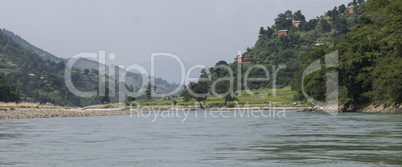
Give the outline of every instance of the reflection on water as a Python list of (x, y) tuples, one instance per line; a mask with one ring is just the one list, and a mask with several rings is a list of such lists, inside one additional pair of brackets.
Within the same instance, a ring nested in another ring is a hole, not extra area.
[(167, 166), (297, 166), (364, 166), (368, 165), (379, 166), (396, 166), (402, 164), (402, 114), (372, 114), (344, 113), (334, 116), (323, 113), (303, 113), (288, 111), (285, 118), (197, 118), (190, 116), (186, 122), (181, 122), (181, 118), (161, 118), (154, 122), (149, 118), (140, 118), (125, 116), (70, 118), (35, 119), (15, 120), (0, 120), (0, 166), (7, 165), (40, 166)]

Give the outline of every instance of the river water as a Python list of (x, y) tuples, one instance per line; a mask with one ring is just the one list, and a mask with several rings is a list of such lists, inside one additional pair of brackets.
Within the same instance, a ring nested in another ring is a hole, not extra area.
[(395, 166), (402, 165), (402, 114), (394, 114), (339, 113), (336, 117), (325, 113), (304, 113), (292, 111), (288, 111), (281, 118), (251, 117), (196, 117), (194, 112), (190, 112), (187, 120), (176, 117), (154, 119), (127, 115), (121, 116), (66, 118), (31, 119), (15, 120), (0, 120), (0, 166), (132, 166), (262, 166)]

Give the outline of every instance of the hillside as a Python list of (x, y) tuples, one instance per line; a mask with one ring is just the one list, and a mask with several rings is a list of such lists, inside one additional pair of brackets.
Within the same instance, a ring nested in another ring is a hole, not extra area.
[[(63, 61), (67, 63), (69, 59), (60, 58), (31, 44), (20, 36), (10, 31), (3, 28), (2, 31), (4, 34), (12, 39), (18, 44), (25, 48), (25, 49), (30, 50), (46, 60), (51, 60), (57, 62)], [(82, 59), (77, 60), (73, 67), (82, 70), (88, 69), (90, 70), (94, 69), (97, 70), (99, 65), (99, 63), (93, 60), (86, 59), (82, 58)]]
[[(62, 60), (47, 52), (32, 45), (10, 31), (5, 32), (14, 37), (13, 39), (1, 31), (0, 32), (0, 72), (4, 77), (8, 83), (15, 84), (17, 88), (21, 93), (22, 97), (22, 101), (29, 102), (39, 102), (43, 104), (49, 102), (57, 105), (66, 106), (85, 106), (95, 104), (99, 104), (99, 101), (92, 98), (85, 98), (76, 96), (67, 89), (64, 79), (65, 61), (52, 61), (55, 60)], [(99, 77), (106, 81), (107, 85), (112, 80), (118, 80), (118, 75), (108, 76), (99, 76), (100, 72), (96, 69), (90, 69), (82, 70), (78, 68), (73, 68), (72, 73), (72, 81), (74, 85), (78, 90), (87, 92), (95, 90), (98, 84)], [(142, 81), (142, 75), (129, 72), (126, 79), (127, 81), (125, 84), (129, 87), (137, 87)], [(157, 92), (161, 93), (169, 91), (176, 87), (159, 78), (155, 78), (155, 83), (158, 87)], [(110, 102), (118, 102), (118, 89), (116, 89), (116, 96), (110, 98)], [(108, 74), (108, 68), (106, 68), (106, 74)], [(42, 56), (38, 54), (44, 54), (47, 56)], [(116, 88), (119, 86), (115, 85)], [(94, 64), (98, 65), (96, 62)]]
[[(328, 11), (323, 15), (307, 21), (301, 10), (294, 12), (288, 10), (279, 14), (275, 20), (275, 24), (266, 28), (261, 27), (259, 31), (259, 36), (255, 45), (247, 49), (243, 55), (236, 57), (234, 62), (228, 64), (234, 72), (240, 64), (236, 60), (242, 60), (241, 64), (242, 68), (242, 84), (244, 81), (244, 75), (251, 66), (256, 65), (263, 65), (270, 73), (272, 78), (273, 68), (277, 69), (280, 65), (286, 67), (278, 71), (276, 82), (276, 86), (281, 87), (290, 86), (295, 80), (294, 74), (302, 69), (302, 63), (303, 55), (313, 50), (318, 46), (325, 45), (332, 47), (338, 43), (341, 36), (349, 33), (349, 29), (357, 24), (359, 15), (358, 12), (362, 6), (357, 4), (354, 8), (354, 13), (349, 13), (345, 4)], [(273, 78), (269, 81), (253, 82), (249, 83), (249, 88), (254, 89), (259, 89), (272, 88), (272, 84)], [(249, 78), (262, 78), (266, 77), (264, 71), (260, 68), (254, 68), (249, 73)], [(234, 74), (235, 82), (239, 78), (236, 71)], [(213, 70), (209, 70), (213, 75), (214, 77)]]
[(1, 31), (5, 34), (3, 35), (5, 35), (9, 37), (24, 48), (28, 50), (32, 50), (35, 53), (39, 55), (45, 59), (52, 60), (56, 62), (65, 61), (61, 58), (59, 58), (50, 53), (39, 48), (31, 44), (18, 35), (10, 31), (3, 28)]
[[(252, 57), (255, 61), (251, 61), (249, 65), (260, 64), (264, 64), (270, 71), (274, 65), (275, 66), (286, 65), (286, 67), (278, 72), (277, 84), (281, 87), (290, 85), (294, 79), (294, 73), (300, 71), (302, 67), (301, 64), (302, 56), (316, 47), (320, 45), (335, 46), (338, 42), (341, 36), (348, 33), (350, 28), (357, 24), (359, 15), (356, 13), (349, 13), (346, 9), (346, 5), (340, 5), (340, 6), (328, 11), (326, 14), (307, 21), (301, 11), (293, 12), (289, 11), (279, 14), (275, 21), (275, 25), (265, 28), (261, 27), (259, 33), (259, 37), (255, 45), (247, 50), (243, 57)], [(271, 84), (261, 83), (252, 88), (260, 88), (266, 86), (271, 87)], [(284, 30), (288, 32), (286, 35), (279, 35), (280, 31)], [(356, 11), (360, 10), (360, 6), (355, 6), (354, 9)]]
[[(46, 60), (51, 60), (57, 62), (64, 61), (65, 63), (68, 62), (69, 59), (65, 59), (57, 57), (54, 55), (35, 46), (30, 43), (24, 39), (20, 36), (10, 31), (3, 28), (2, 32), (7, 36), (23, 47), (28, 50), (30, 50), (35, 53), (41, 57)], [(94, 69), (98, 69), (99, 62), (98, 64), (96, 61), (87, 59), (79, 59), (74, 65), (73, 67), (82, 70), (88, 69), (90, 70)]]
[[(243, 91), (244, 87), (244, 77), (248, 70), (248, 78), (265, 78), (266, 74), (262, 68), (249, 69), (254, 65), (261, 65), (270, 71), (271, 80), (267, 81), (262, 80), (258, 81), (248, 82), (248, 88), (253, 89), (260, 89), (271, 88), (273, 83), (273, 71), (281, 65), (285, 68), (279, 70), (276, 80), (277, 87), (292, 86), (292, 90), (297, 91), (294, 101), (306, 101), (301, 88), (302, 82), (306, 85), (305, 92), (310, 96), (321, 101), (325, 101), (326, 93), (326, 74), (335, 70), (339, 72), (339, 104), (350, 111), (354, 111), (354, 106), (369, 104), (392, 106), (402, 104), (402, 82), (401, 73), (402, 69), (400, 36), (402, 27), (397, 23), (401, 23), (401, 1), (387, 1), (373, 0), (366, 2), (360, 0), (351, 2), (347, 6), (343, 4), (330, 10), (323, 15), (307, 21), (301, 11), (293, 12), (289, 11), (279, 14), (275, 20), (275, 24), (267, 28), (261, 27), (259, 31), (259, 37), (255, 45), (247, 50), (243, 55), (236, 57), (234, 62), (227, 65), (234, 71), (235, 91), (237, 91), (237, 81), (240, 77), (237, 73), (238, 65), (242, 66), (241, 87)], [(309, 75), (302, 81), (303, 71), (312, 63), (318, 59), (324, 62), (325, 55), (339, 49), (339, 65), (325, 70), (325, 64), (322, 69)], [(205, 70), (209, 70), (212, 75), (212, 80), (209, 85), (220, 78), (229, 76), (226, 70), (217, 70), (219, 65), (228, 63), (220, 61), (216, 66), (203, 70), (202, 78), (208, 77)], [(222, 86), (223, 90), (227, 89)]]
[[(23, 101), (32, 102), (36, 102), (38, 101), (42, 103), (50, 102), (54, 104), (63, 105), (78, 106), (95, 103), (95, 101), (91, 99), (82, 99), (73, 95), (66, 87), (64, 84), (62, 75), (65, 66), (63, 62), (56, 63), (56, 62), (49, 60), (45, 60), (41, 58), (35, 53), (19, 45), (1, 31), (0, 34), (0, 68), (9, 71), (9, 73), (4, 73), (6, 80), (10, 83), (16, 84), (17, 88), (21, 91)], [(46, 76), (46, 78), (41, 78), (41, 76)]]
[[(385, 108), (391, 106), (396, 108), (402, 104), (402, 59), (401, 26), (402, 16), (400, 14), (402, 10), (402, 1), (380, 0), (372, 0), (361, 4), (362, 9), (359, 13), (359, 19), (358, 24), (350, 29), (351, 32), (346, 35), (342, 36), (335, 46), (323, 45), (304, 55), (302, 61), (304, 66), (302, 71), (315, 60), (319, 59), (323, 60), (325, 55), (337, 50), (339, 53), (339, 65), (332, 68), (319, 70), (306, 77), (304, 81), (305, 89), (306, 93), (316, 99), (324, 101), (327, 95), (325, 91), (326, 87), (325, 83), (327, 73), (335, 70), (339, 72), (339, 104), (343, 111), (353, 111), (361, 109), (368, 105), (378, 106), (383, 105)], [(300, 80), (293, 85), (293, 89), (298, 91), (297, 99), (302, 99), (301, 86), (301, 71), (295, 77)]]
[[(64, 61), (64, 63), (66, 63), (71, 59), (66, 59), (57, 57), (54, 55), (35, 46), (30, 43), (18, 35), (8, 30), (4, 29), (3, 28), (3, 33), (15, 41), (15, 42), (23, 47), (28, 50), (32, 51), (38, 55), (42, 58), (46, 60), (51, 60), (57, 62)], [(79, 58), (72, 67), (82, 71), (86, 70), (86, 69), (91, 71), (94, 70), (98, 70), (100, 63), (97, 62), (97, 61), (84, 58)], [(161, 78), (154, 77), (155, 83), (155, 84), (160, 86), (161, 90), (158, 90), (162, 92), (167, 92), (173, 89), (174, 85), (173, 85), (169, 83), (165, 80)], [(132, 79), (131, 80), (131, 84), (137, 85), (140, 84), (142, 77), (140, 74), (131, 72), (127, 72), (127, 76)], [(108, 67), (104, 68), (107, 70)], [(103, 65), (105, 64), (100, 64)], [(4, 71), (7, 72), (9, 71)]]

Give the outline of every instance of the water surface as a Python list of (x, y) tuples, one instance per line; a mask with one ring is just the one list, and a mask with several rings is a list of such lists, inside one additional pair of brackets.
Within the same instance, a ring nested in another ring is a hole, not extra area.
[(194, 112), (190, 112), (189, 118), (184, 122), (179, 118), (160, 118), (153, 122), (153, 118), (141, 118), (126, 116), (63, 118), (10, 120), (0, 120), (0, 166), (14, 165), (19, 166), (368, 166), (395, 166), (402, 165), (402, 114), (378, 114), (344, 113), (334, 116), (324, 113), (303, 113), (292, 111), (286, 111), (286, 118), (236, 118), (232, 117), (228, 118), (219, 117), (195, 118)]

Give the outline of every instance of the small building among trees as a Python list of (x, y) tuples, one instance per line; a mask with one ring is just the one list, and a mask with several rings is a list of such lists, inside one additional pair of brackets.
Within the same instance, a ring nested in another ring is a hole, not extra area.
[(282, 36), (286, 36), (288, 34), (288, 30), (287, 29), (285, 30), (279, 30), (278, 33), (278, 37)]
[(245, 64), (249, 64), (253, 61), (258, 61), (261, 59), (255, 58), (251, 57), (253, 56), (248, 56), (248, 53), (245, 53), (241, 56), (237, 56), (239, 57), (235, 58), (235, 61), (241, 63)]
[(354, 12), (354, 6), (350, 6), (349, 8), (348, 6), (347, 12), (353, 14)]
[(323, 43), (317, 43), (312, 47), (314, 48), (320, 46), (325, 44)]
[(41, 74), (40, 79), (44, 79), (47, 78), (47, 75), (42, 75)]
[(293, 25), (298, 28), (301, 22), (302, 21), (293, 21)]

